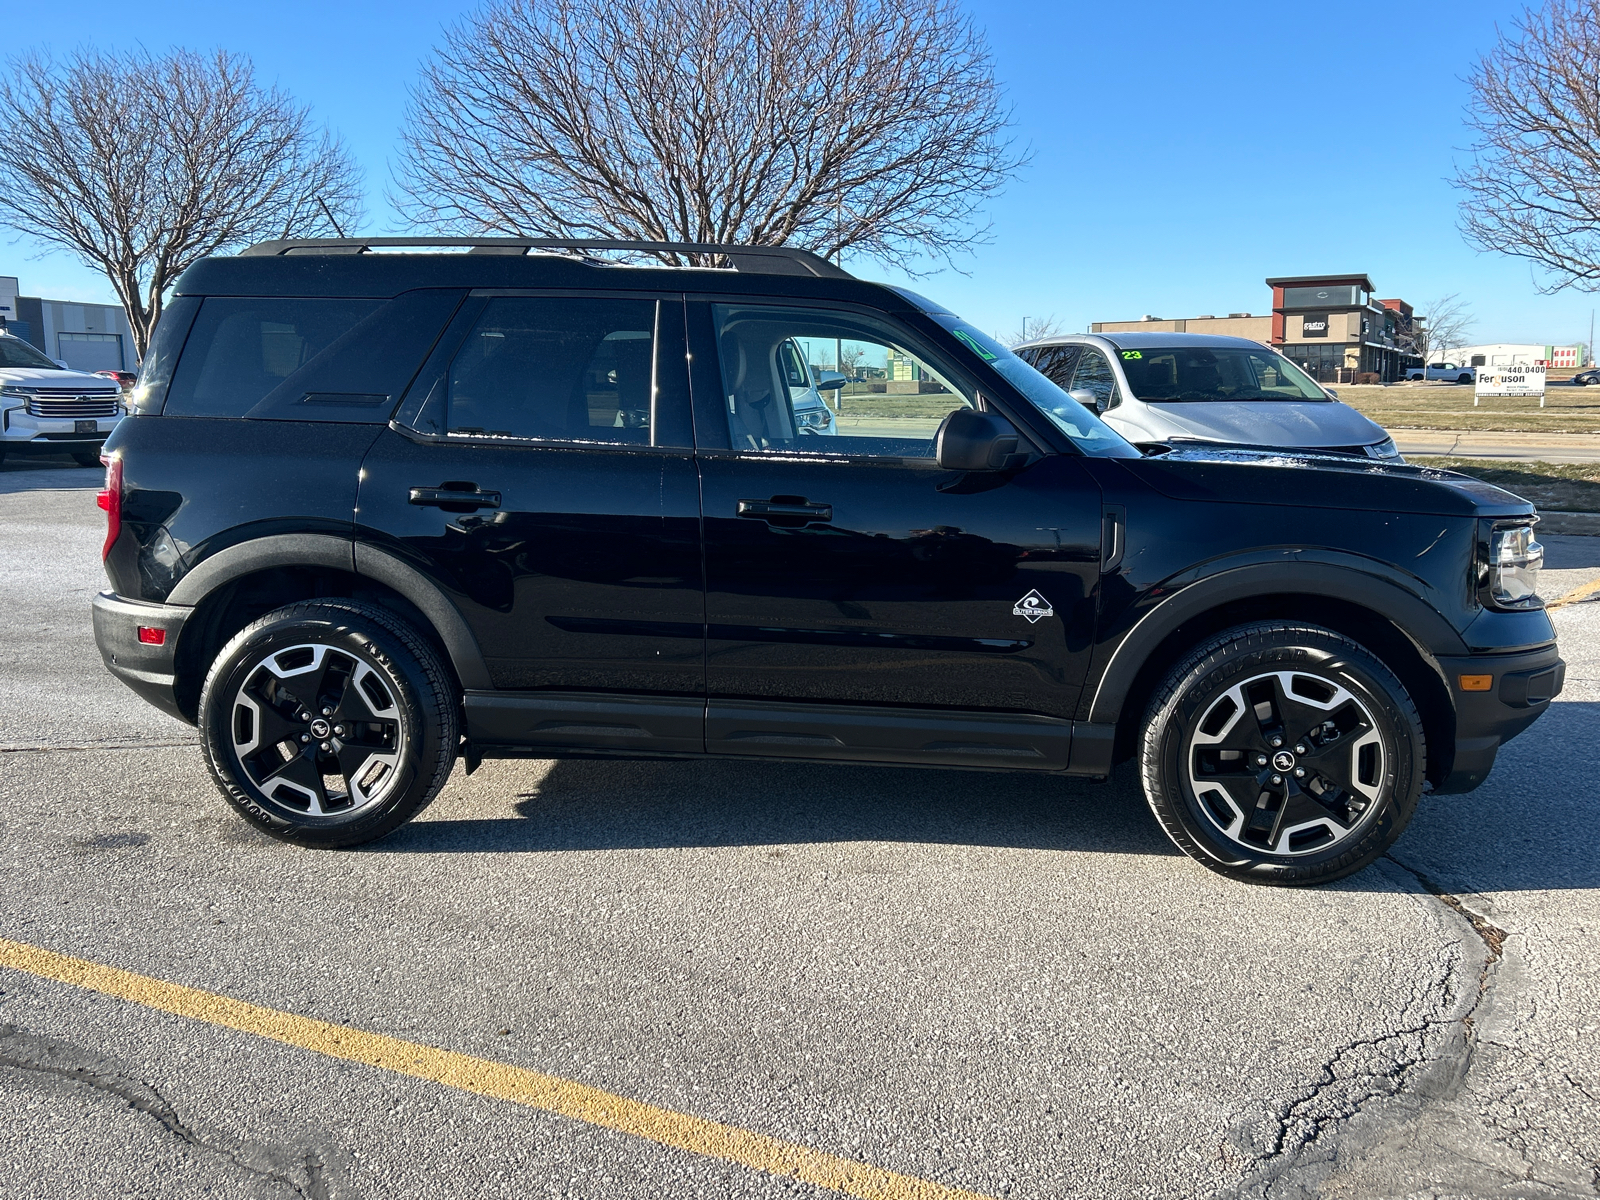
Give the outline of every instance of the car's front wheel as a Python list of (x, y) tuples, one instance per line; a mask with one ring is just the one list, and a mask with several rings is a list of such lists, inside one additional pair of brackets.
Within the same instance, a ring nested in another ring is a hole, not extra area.
[(1328, 882), (1358, 871), (1383, 854), (1405, 828), (1420, 797), (1425, 769), (1424, 735), (1415, 705), (1396, 675), (1360, 645), (1328, 629), (1295, 623), (1263, 622), (1230, 629), (1201, 644), (1174, 667), (1156, 692), (1144, 731), (1141, 762), (1146, 797), (1166, 832), (1181, 849), (1214, 871), (1247, 881), (1295, 885)]
[(202, 690), (198, 715), (204, 753), (212, 775), (227, 801), (246, 819), (274, 838), (329, 849), (378, 839), (416, 815), (433, 799), (449, 775), (458, 743), (458, 709), (452, 679), (429, 644), (401, 619), (379, 606), (330, 598), (293, 604), (264, 615), (234, 636), (214, 661)]

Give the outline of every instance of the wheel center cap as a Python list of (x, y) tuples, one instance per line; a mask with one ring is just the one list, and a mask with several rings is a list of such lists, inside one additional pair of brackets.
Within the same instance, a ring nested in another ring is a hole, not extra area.
[(310, 732), (315, 738), (324, 739), (330, 735), (331, 731), (331, 724), (326, 720), (320, 717), (313, 720), (310, 725)]
[(1286, 772), (1292, 770), (1296, 762), (1295, 756), (1290, 752), (1283, 749), (1273, 755), (1272, 762), (1274, 769), (1280, 772)]

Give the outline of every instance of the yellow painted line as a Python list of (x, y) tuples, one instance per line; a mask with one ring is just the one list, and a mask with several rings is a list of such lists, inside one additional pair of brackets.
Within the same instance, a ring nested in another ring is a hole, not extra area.
[(1600, 592), (1600, 577), (1589, 583), (1582, 585), (1559, 598), (1546, 604), (1547, 610), (1557, 608), (1572, 603), (1584, 600)]
[(0, 966), (136, 1003), (149, 1008), (278, 1041), (283, 1044), (536, 1109), (867, 1200), (987, 1200), (977, 1193), (898, 1173), (750, 1131), (638, 1101), (560, 1077), (309, 1018), (0, 938)]

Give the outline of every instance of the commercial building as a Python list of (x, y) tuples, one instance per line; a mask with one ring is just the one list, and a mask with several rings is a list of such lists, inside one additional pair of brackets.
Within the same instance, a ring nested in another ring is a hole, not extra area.
[(1498, 343), (1449, 349), (1441, 357), (1459, 365), (1497, 367), (1517, 365), (1542, 365), (1553, 368), (1578, 368), (1588, 365), (1588, 348), (1581, 344), (1561, 346), (1555, 345)]
[(137, 370), (138, 366), (131, 327), (121, 306), (53, 300), (19, 295), (19, 278), (0, 276), (0, 328), (31, 343), (53, 359), (58, 359), (77, 370)]
[(1247, 338), (1273, 346), (1322, 382), (1354, 382), (1363, 374), (1376, 383), (1402, 379), (1406, 368), (1422, 361), (1405, 348), (1418, 316), (1405, 300), (1375, 298), (1372, 281), (1364, 274), (1268, 278), (1265, 282), (1273, 290), (1271, 315), (1245, 313), (1167, 320), (1148, 315), (1138, 321), (1098, 322), (1091, 325), (1091, 332), (1156, 331), (1220, 334)]

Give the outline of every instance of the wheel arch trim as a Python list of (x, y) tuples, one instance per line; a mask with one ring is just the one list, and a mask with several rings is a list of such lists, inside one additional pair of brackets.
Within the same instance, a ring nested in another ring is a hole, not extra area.
[(1145, 614), (1123, 637), (1100, 674), (1089, 710), (1088, 721), (1115, 724), (1142, 668), (1160, 645), (1183, 624), (1229, 602), (1267, 595), (1298, 595), (1324, 600), (1330, 597), (1370, 611), (1392, 623), (1422, 649), (1435, 656), (1468, 653), (1460, 632), (1423, 599), (1393, 583), (1366, 572), (1332, 564), (1299, 562), (1291, 564), (1256, 564), (1233, 567), (1192, 582)]
[(438, 635), (464, 688), (486, 690), (494, 687), (484, 657), (470, 628), (451, 601), (422, 573), (383, 550), (329, 534), (305, 533), (272, 535), (233, 545), (203, 560), (181, 579), (167, 599), (169, 605), (195, 607), (225, 584), (244, 576), (279, 567), (325, 568), (383, 583), (413, 604), (431, 624)]

